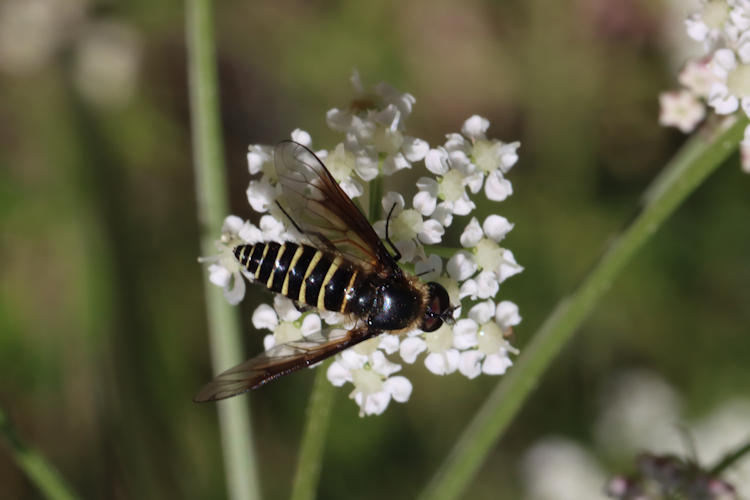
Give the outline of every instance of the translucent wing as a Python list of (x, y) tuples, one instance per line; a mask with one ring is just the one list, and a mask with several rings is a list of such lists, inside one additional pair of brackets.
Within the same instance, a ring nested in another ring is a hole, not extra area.
[(313, 335), (301, 340), (278, 345), (255, 357), (220, 374), (204, 387), (194, 399), (195, 402), (215, 401), (231, 397), (259, 387), (281, 376), (311, 365), (323, 360), (345, 349), (380, 333), (381, 332), (364, 327), (348, 330), (335, 330), (328, 335), (321, 334)]
[(304, 146), (293, 141), (285, 141), (276, 146), (274, 160), (279, 181), (282, 187), (283, 197), (282, 207), (302, 232), (325, 247), (336, 250), (352, 261), (367, 269), (372, 268), (389, 271), (396, 267), (395, 261), (383, 244), (368, 221), (357, 207), (340, 187), (321, 161), (314, 153)]

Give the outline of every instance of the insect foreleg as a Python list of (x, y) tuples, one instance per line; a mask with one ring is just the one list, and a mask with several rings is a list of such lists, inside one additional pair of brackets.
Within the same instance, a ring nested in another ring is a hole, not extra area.
[(386, 221), (385, 238), (386, 242), (390, 245), (394, 252), (394, 256), (393, 257), (394, 261), (398, 262), (401, 258), (401, 254), (394, 244), (390, 239), (389, 234), (389, 225), (392, 214), (394, 210), (398, 203), (394, 203), (389, 211)]

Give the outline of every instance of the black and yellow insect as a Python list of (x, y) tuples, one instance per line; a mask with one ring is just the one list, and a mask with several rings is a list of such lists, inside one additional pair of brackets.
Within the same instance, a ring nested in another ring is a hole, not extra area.
[(234, 247), (234, 255), (256, 282), (301, 304), (344, 314), (355, 321), (355, 326), (342, 335), (319, 335), (275, 346), (264, 353), (220, 374), (196, 396), (195, 401), (213, 401), (233, 396), (258, 387), (285, 374), (316, 363), (358, 343), (385, 332), (399, 333), (419, 328), (425, 331), (434, 331), (446, 321), (452, 321), (453, 309), (445, 288), (436, 282), (423, 283), (416, 277), (403, 272), (397, 263), (401, 255), (388, 238), (386, 225), (386, 240), (394, 251), (393, 256), (385, 247), (366, 218), (339, 186), (319, 158), (305, 146), (292, 141), (284, 141), (276, 147), (274, 160), (282, 194), (280, 207), (307, 241), (303, 242), (261, 242)]

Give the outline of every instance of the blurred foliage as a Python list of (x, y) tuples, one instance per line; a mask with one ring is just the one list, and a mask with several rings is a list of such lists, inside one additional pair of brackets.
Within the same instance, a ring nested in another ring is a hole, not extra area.
[[(75, 489), (87, 498), (216, 498), (225, 494), (214, 406), (192, 404), (192, 395), (210, 376), (201, 285), (190, 148), (182, 3), (51, 0), (39, 4), (64, 4), (76, 11), (41, 64), (19, 71), (0, 67), (0, 219), (2, 224), (0, 308), (0, 401), (26, 441), (48, 457)], [(387, 81), (418, 98), (408, 129), (436, 145), (474, 112), (491, 119), (490, 136), (522, 142), (520, 162), (510, 175), (516, 194), (499, 208), (517, 226), (505, 242), (527, 271), (505, 283), (504, 295), (519, 304), (524, 321), (516, 331), (520, 348), (558, 300), (578, 282), (608, 241), (635, 211), (640, 193), (684, 138), (657, 125), (657, 93), (673, 86), (676, 48), (664, 35), (682, 22), (664, 5), (643, 1), (548, 1), (256, 2), (226, 0), (215, 4), (223, 121), (233, 212), (247, 218), (245, 153), (248, 143), (275, 143), (298, 126), (311, 132), (317, 147), (330, 147), (335, 136), (325, 125), (325, 110), (348, 103), (350, 71), (358, 69), (366, 82)], [(628, 268), (574, 342), (554, 366), (466, 494), (472, 498), (518, 498), (518, 458), (537, 437), (551, 432), (589, 441), (603, 384), (624, 367), (646, 367), (657, 371), (682, 392), (690, 412), (697, 415), (750, 386), (750, 307), (750, 197), (750, 176), (741, 173), (736, 155), (694, 195)], [(345, 390), (337, 391), (319, 494), (321, 498), (411, 498), (420, 490), (496, 380), (487, 376), (471, 381), (457, 374), (439, 379), (420, 367), (405, 367), (416, 388), (408, 405), (394, 405), (381, 417), (360, 419)], [(251, 394), (263, 490), (268, 499), (288, 496), (312, 374), (298, 373)], [(77, 56), (87, 27), (105, 20), (125, 24), (137, 34), (139, 55), (135, 92), (116, 102), (93, 101), (76, 82)], [(0, 480), (5, 498), (36, 498), (38, 494), (5, 452), (0, 454)], [(241, 307), (250, 355), (262, 347), (249, 322), (255, 289)], [(485, 216), (496, 207), (479, 207)]]

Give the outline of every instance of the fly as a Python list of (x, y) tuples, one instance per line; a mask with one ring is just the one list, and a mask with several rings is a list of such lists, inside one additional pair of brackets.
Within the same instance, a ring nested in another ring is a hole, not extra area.
[(261, 242), (236, 246), (233, 250), (235, 256), (256, 282), (305, 306), (344, 314), (355, 322), (353, 327), (341, 335), (316, 334), (297, 341), (281, 344), (222, 373), (203, 388), (194, 400), (198, 402), (221, 400), (259, 387), (281, 376), (321, 361), (356, 344), (386, 332), (396, 334), (419, 328), (427, 333), (436, 330), (446, 321), (452, 321), (454, 311), (445, 288), (437, 282), (424, 283), (398, 266), (400, 254), (388, 237), (389, 216), (386, 225), (386, 240), (395, 253), (390, 253), (362, 213), (340, 187), (320, 159), (308, 148), (293, 141), (285, 141), (276, 146), (274, 160), (284, 204), (278, 205), (307, 241), (303, 242)]

